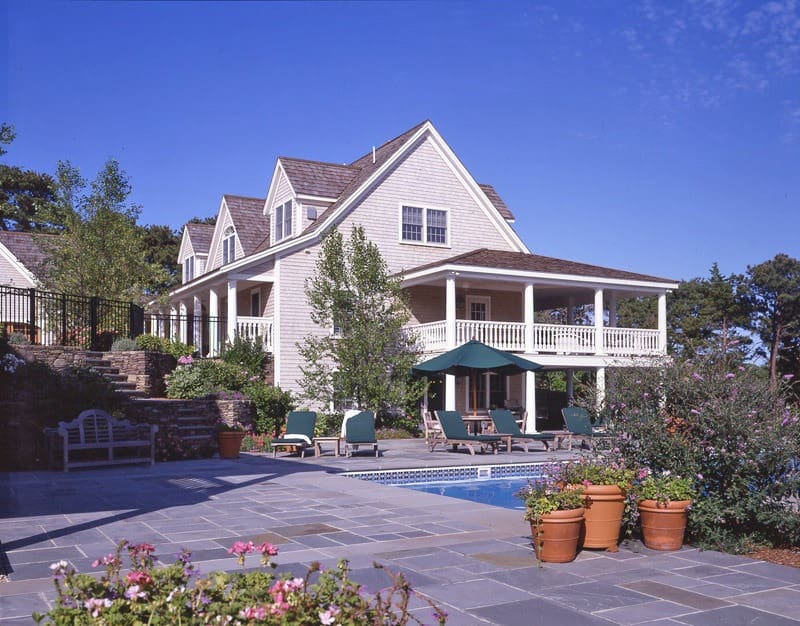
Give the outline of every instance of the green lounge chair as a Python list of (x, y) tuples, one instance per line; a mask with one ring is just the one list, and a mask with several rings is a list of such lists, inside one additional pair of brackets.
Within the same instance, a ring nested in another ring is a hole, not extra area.
[(353, 452), (358, 450), (359, 446), (372, 446), (374, 450), (376, 458), (379, 456), (379, 452), (375, 429), (375, 419), (374, 412), (370, 411), (362, 411), (348, 418), (343, 428), (344, 432), (343, 436), (345, 444), (345, 455), (350, 458)]
[(593, 426), (587, 410), (580, 407), (566, 407), (562, 409), (562, 414), (568, 434), (568, 450), (572, 450), (572, 439), (576, 436), (589, 438), (594, 449), (595, 444), (595, 440), (606, 440), (611, 438), (611, 435), (607, 433), (604, 427), (597, 426)]
[(517, 424), (512, 412), (506, 409), (495, 409), (488, 412), (494, 424), (496, 433), (503, 435), (511, 435), (511, 439), (512, 443), (519, 443), (523, 445), (525, 452), (528, 452), (528, 441), (537, 441), (542, 443), (545, 451), (549, 449), (549, 442), (553, 440), (555, 436), (551, 433), (523, 433)]
[(474, 447), (477, 443), (483, 453), (483, 446), (487, 445), (491, 447), (494, 454), (497, 454), (497, 449), (500, 442), (505, 440), (509, 451), (511, 437), (507, 435), (473, 435), (469, 434), (459, 411), (435, 411), (442, 429), (446, 444), (451, 444), (456, 451), (459, 445), (464, 445), (469, 451), (471, 455), (475, 454)]
[(306, 448), (311, 447), (313, 443), (317, 418), (317, 413), (312, 411), (291, 411), (288, 416), (287, 423), (286, 432), (282, 437), (271, 440), (271, 444), (273, 451), (273, 457), (276, 457), (278, 448), (296, 447), (300, 450), (301, 458), (304, 458)]

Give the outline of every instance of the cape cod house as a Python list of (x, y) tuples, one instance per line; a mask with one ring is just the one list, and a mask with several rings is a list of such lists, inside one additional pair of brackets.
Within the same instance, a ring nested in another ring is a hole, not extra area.
[[(623, 367), (666, 354), (666, 292), (679, 286), (672, 280), (533, 254), (513, 228), (514, 216), (493, 187), (476, 181), (429, 120), (425, 121), (347, 165), (278, 156), (265, 199), (223, 195), (215, 225), (186, 224), (178, 261), (183, 267), (183, 284), (171, 293), (172, 316), (163, 320), (180, 320), (174, 331), (184, 340), (214, 354), (224, 340), (238, 334), (261, 335), (273, 356), (274, 384), (297, 393), (301, 366), (295, 344), (310, 333), (327, 331), (314, 326), (309, 318), (303, 287), (305, 278), (313, 272), (322, 237), (335, 225), (347, 235), (353, 225), (361, 225), (370, 239), (377, 243), (391, 271), (403, 271), (413, 310), (412, 328), (418, 332), (427, 358), (474, 338), (537, 362), (547, 369), (566, 371), (569, 385), (575, 370), (594, 370), (599, 391), (604, 388), (606, 368)], [(513, 376), (486, 375), (479, 382), (478, 407), (515, 404), (525, 406), (531, 415), (543, 415), (545, 408), (536, 406), (536, 373)], [(657, 328), (620, 328), (617, 323), (617, 304), (625, 298), (653, 297), (658, 300)], [(467, 380), (447, 375), (432, 403), (463, 410), (473, 408)], [(540, 323), (536, 313), (557, 308), (567, 311), (562, 323)], [(573, 315), (577, 308), (602, 312), (579, 325)]]
[[(31, 309), (27, 295), (30, 289), (41, 287), (41, 277), (48, 259), (48, 255), (41, 245), (41, 241), (54, 235), (0, 230), (0, 330), (8, 334), (19, 333), (31, 335)], [(40, 329), (33, 327), (34, 337), (42, 338)]]

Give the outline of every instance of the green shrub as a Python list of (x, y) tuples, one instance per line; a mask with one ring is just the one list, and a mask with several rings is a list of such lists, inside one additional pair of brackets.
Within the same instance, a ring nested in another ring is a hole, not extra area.
[(181, 365), (164, 378), (167, 386), (167, 397), (186, 399), (198, 398), (226, 391), (241, 391), (248, 381), (248, 373), (241, 367), (220, 361), (209, 359), (198, 359), (187, 365)]
[(242, 391), (253, 403), (256, 412), (255, 433), (265, 433), (271, 435), (277, 435), (285, 423), (288, 412), (295, 408), (294, 400), (290, 392), (282, 390), (278, 387), (271, 386), (259, 381), (250, 381)]
[(779, 388), (771, 388), (768, 380), (757, 368), (728, 364), (722, 359), (690, 361), (677, 359), (661, 368), (618, 370), (607, 393), (606, 416), (615, 435), (616, 451), (629, 462), (649, 467), (656, 473), (668, 471), (691, 479), (698, 493), (689, 515), (689, 539), (699, 547), (744, 553), (760, 545), (797, 545), (800, 541), (800, 518), (795, 509), (800, 483), (798, 452), (800, 448), (800, 416), (787, 402), (790, 381), (785, 380)]
[(222, 354), (222, 358), (225, 362), (238, 365), (243, 367), (252, 375), (261, 376), (264, 365), (267, 360), (267, 354), (264, 348), (262, 337), (258, 336), (253, 338), (243, 337), (237, 334), (233, 342), (227, 343)]
[(175, 339), (165, 342), (163, 351), (173, 356), (178, 359), (183, 356), (191, 356), (196, 352), (193, 348)]
[(8, 335), (7, 342), (10, 345), (29, 345), (30, 341), (27, 335), (21, 332), (14, 332)]
[(139, 350), (138, 344), (135, 340), (127, 337), (119, 337), (112, 343), (111, 348), (111, 352), (121, 352), (134, 351)]
[(155, 335), (144, 334), (136, 337), (136, 343), (140, 350), (159, 352), (165, 352), (165, 348), (166, 340), (163, 339)]

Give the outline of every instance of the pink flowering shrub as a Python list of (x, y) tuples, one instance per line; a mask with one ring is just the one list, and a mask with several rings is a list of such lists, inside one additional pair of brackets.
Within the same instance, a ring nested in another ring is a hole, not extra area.
[[(233, 626), (276, 625), (299, 626), (380, 624), (389, 626), (421, 623), (422, 613), (409, 614), (409, 602), (413, 592), (403, 576), (387, 571), (393, 582), (392, 586), (372, 596), (350, 578), (347, 562), (342, 560), (336, 569), (322, 569), (318, 563), (312, 564), (305, 577), (275, 577), (270, 557), (277, 555), (278, 549), (270, 543), (237, 542), (228, 550), (243, 567), (249, 554), (260, 553), (263, 569), (230, 573), (216, 572), (202, 577), (190, 559), (190, 553), (185, 551), (170, 566), (155, 566), (155, 548), (149, 544), (132, 545), (123, 540), (115, 553), (96, 559), (93, 567), (105, 567), (105, 574), (99, 577), (78, 573), (64, 560), (51, 565), (57, 593), (55, 607), (46, 613), (33, 615), (37, 623), (61, 626), (149, 624), (155, 626), (223, 624)], [(434, 610), (428, 614), (437, 624), (445, 624), (446, 614), (424, 597), (417, 595)], [(123, 551), (127, 551), (131, 569), (123, 574)]]
[(630, 466), (648, 467), (658, 475), (666, 471), (691, 479), (697, 495), (689, 517), (689, 537), (691, 542), (701, 547), (745, 553), (759, 546), (782, 545), (800, 545), (800, 518), (795, 507), (800, 485), (800, 418), (796, 407), (789, 404), (791, 380), (786, 378), (778, 388), (771, 387), (767, 378), (759, 368), (717, 360), (689, 361), (677, 359), (661, 368), (640, 368), (616, 371), (607, 389), (605, 416), (615, 436), (614, 452)]

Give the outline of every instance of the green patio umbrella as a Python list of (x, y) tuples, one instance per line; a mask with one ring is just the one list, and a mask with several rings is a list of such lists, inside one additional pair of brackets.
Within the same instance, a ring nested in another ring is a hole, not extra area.
[(476, 373), (491, 372), (504, 375), (509, 375), (541, 369), (541, 365), (520, 357), (508, 352), (494, 348), (476, 340), (472, 340), (464, 344), (429, 360), (419, 364), (412, 368), (413, 374), (422, 375), (440, 373), (471, 377), (473, 385), (473, 411), (475, 411), (477, 402), (477, 385), (475, 377)]

